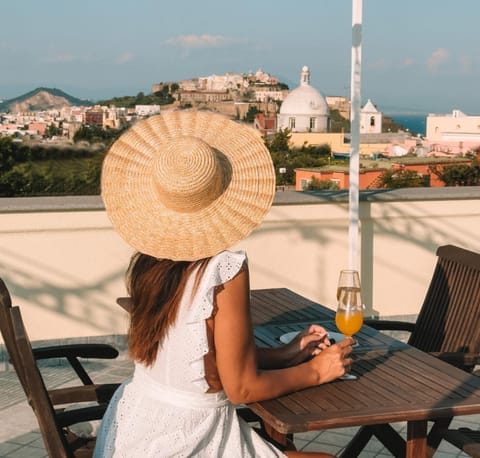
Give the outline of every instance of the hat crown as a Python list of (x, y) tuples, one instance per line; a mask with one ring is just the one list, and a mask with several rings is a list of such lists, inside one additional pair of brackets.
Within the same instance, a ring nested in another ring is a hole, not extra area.
[(177, 212), (186, 213), (195, 212), (207, 207), (223, 193), (229, 181), (228, 170), (226, 159), (220, 152), (214, 149), (202, 140), (191, 136), (182, 136), (171, 140), (155, 159), (153, 166), (154, 168), (152, 178), (159, 197), (165, 207)]

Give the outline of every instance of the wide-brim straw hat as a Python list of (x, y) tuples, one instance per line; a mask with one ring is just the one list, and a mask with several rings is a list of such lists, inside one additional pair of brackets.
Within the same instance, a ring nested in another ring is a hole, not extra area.
[(103, 201), (114, 228), (124, 240), (138, 251), (159, 258), (190, 261), (213, 256), (247, 237), (261, 222), (271, 206), (275, 191), (275, 174), (270, 154), (258, 132), (218, 114), (200, 111), (172, 111), (139, 121), (117, 139), (108, 152), (103, 163), (101, 184)]

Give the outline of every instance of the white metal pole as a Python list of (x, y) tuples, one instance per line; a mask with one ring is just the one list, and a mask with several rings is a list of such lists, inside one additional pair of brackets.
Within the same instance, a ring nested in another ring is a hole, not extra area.
[(350, 183), (349, 188), (349, 267), (358, 271), (359, 239), (359, 160), (360, 126), (361, 90), (361, 63), (362, 21), (362, 0), (352, 0), (352, 40), (351, 63), (351, 138), (349, 179)]

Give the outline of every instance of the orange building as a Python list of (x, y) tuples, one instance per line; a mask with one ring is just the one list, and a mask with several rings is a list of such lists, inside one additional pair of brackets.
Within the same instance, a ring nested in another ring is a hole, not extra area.
[(44, 136), (47, 128), (47, 124), (44, 122), (31, 122), (28, 127), (29, 131), (36, 131), (38, 135)]
[(277, 121), (276, 115), (272, 116), (265, 115), (264, 113), (259, 113), (255, 115), (253, 126), (255, 129), (259, 130), (262, 136), (268, 135), (276, 132), (277, 126), (276, 119)]
[[(444, 183), (434, 174), (430, 172), (429, 167), (436, 166), (440, 171), (445, 167), (456, 165), (471, 165), (471, 160), (467, 158), (429, 159), (414, 157), (396, 158), (391, 160), (361, 161), (359, 173), (359, 189), (376, 189), (380, 187), (380, 178), (383, 173), (388, 170), (415, 170), (419, 175), (428, 177), (427, 181), (430, 187), (443, 187)], [(295, 169), (295, 190), (300, 191), (304, 190), (308, 183), (315, 179), (319, 181), (331, 181), (337, 184), (340, 189), (348, 189), (350, 182), (349, 166), (336, 165), (338, 166), (328, 166), (320, 168), (303, 168)]]

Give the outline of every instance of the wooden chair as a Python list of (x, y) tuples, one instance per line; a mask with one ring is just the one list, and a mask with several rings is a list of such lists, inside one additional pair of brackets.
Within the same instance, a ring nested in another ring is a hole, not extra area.
[[(472, 372), (476, 364), (480, 363), (480, 278), (480, 254), (451, 245), (447, 245), (437, 248), (437, 263), (419, 315), (415, 323), (386, 320), (365, 320), (365, 324), (380, 330), (401, 330), (411, 332), (407, 343), (421, 350), (432, 354), (466, 371)], [(405, 442), (389, 424), (376, 425), (361, 427), (344, 451), (342, 457), (356, 457), (374, 434), (394, 456), (405, 456)], [(451, 422), (452, 418), (434, 422), (428, 440), (429, 453), (433, 454), (442, 439), (441, 432), (446, 430)]]
[[(0, 328), (9, 356), (29, 402), (36, 416), (47, 452), (52, 457), (91, 457), (95, 441), (94, 437), (81, 438), (69, 430), (69, 426), (84, 422), (101, 419), (111, 397), (119, 384), (95, 385), (77, 358), (81, 357), (96, 358), (115, 358), (118, 354), (117, 350), (107, 345), (92, 344), (70, 345), (32, 349), (18, 306), (12, 307), (10, 295), (4, 283), (0, 278)], [(71, 362), (75, 371), (84, 384), (66, 388), (47, 390), (37, 365), (37, 359), (64, 357)], [(82, 403), (88, 403), (87, 407), (76, 407)]]
[[(83, 343), (81, 344), (72, 344), (49, 346), (45, 346), (32, 349), (36, 360), (40, 360), (58, 358), (65, 358), (77, 375), (83, 384), (89, 385), (94, 383), (78, 358), (115, 359), (119, 353), (112, 345), (93, 343)], [(8, 352), (13, 364), (15, 365), (16, 350), (13, 341), (13, 332), (10, 314), (10, 310), (12, 306), (11, 296), (5, 283), (0, 277), (0, 330)]]

